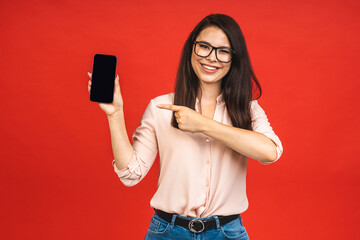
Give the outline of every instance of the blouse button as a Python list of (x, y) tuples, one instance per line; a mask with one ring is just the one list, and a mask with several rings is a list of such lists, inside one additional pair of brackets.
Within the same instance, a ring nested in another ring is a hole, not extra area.
[(210, 142), (209, 138), (207, 138), (206, 141), (208, 144)]

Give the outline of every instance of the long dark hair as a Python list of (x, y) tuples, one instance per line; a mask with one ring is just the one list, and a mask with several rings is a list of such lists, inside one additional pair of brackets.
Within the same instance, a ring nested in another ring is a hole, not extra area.
[[(193, 44), (200, 32), (207, 27), (214, 26), (222, 30), (228, 38), (232, 48), (235, 52), (232, 58), (230, 70), (222, 80), (221, 84), (221, 88), (226, 107), (233, 126), (245, 129), (252, 130), (251, 123), (250, 102), (253, 98), (253, 89), (255, 86), (259, 90), (257, 100), (262, 94), (260, 85), (252, 69), (244, 37), (240, 28), (236, 21), (229, 16), (221, 14), (211, 14), (206, 17), (194, 28), (184, 45), (176, 78), (174, 102), (175, 105), (185, 106), (195, 110), (195, 105), (196, 99), (200, 85), (199, 80), (192, 67), (191, 62), (191, 57), (193, 49)], [(172, 126), (179, 128), (174, 115), (172, 121)]]

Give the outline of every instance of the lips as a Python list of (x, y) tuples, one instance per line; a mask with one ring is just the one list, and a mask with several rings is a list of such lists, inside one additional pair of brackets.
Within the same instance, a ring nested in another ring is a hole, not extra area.
[(203, 70), (208, 73), (212, 73), (217, 72), (217, 71), (219, 68), (219, 67), (211, 65), (205, 64), (200, 63), (202, 67)]

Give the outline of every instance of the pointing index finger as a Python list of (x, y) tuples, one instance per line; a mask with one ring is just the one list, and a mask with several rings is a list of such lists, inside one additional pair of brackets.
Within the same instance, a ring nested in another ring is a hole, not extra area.
[(170, 104), (158, 104), (157, 107), (163, 109), (165, 109), (173, 111), (179, 111), (181, 107), (176, 105)]

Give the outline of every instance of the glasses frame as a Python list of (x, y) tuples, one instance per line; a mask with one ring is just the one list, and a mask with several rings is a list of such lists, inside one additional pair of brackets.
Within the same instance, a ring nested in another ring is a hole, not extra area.
[[(235, 55), (235, 51), (230, 48), (226, 47), (215, 47), (208, 43), (209, 42), (201, 41), (194, 41), (195, 46), (194, 47), (194, 52), (197, 56), (206, 58), (206, 57), (210, 56), (213, 50), (215, 49), (215, 53), (216, 59), (220, 62), (224, 63), (228, 63), (231, 62), (233, 55), (234, 53)], [(208, 55), (206, 56), (202, 56), (197, 54), (196, 51), (196, 47), (198, 43), (202, 43), (207, 45), (211, 47), (211, 49)], [(217, 50), (219, 49), (225, 49), (231, 52), (232, 53), (231, 55), (231, 59), (228, 61), (223, 61), (219, 60), (218, 56), (217, 55)]]

